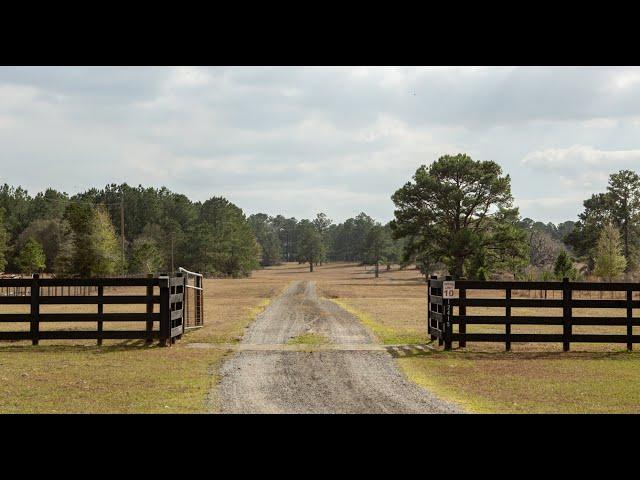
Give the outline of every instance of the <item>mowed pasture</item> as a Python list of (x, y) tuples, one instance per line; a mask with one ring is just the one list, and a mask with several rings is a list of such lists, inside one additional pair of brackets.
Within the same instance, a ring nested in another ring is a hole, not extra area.
[[(224, 348), (212, 349), (196, 349), (188, 347), (192, 342), (235, 343), (252, 319), (286, 284), (286, 280), (258, 271), (249, 279), (206, 279), (204, 305), (205, 327), (190, 332), (170, 348), (157, 347), (157, 341), (151, 346), (145, 346), (143, 341), (104, 340), (103, 347), (97, 347), (95, 341), (43, 340), (38, 347), (27, 342), (0, 342), (0, 413), (192, 413), (216, 411), (215, 386), (218, 380), (218, 370), (227, 352)], [(96, 329), (95, 322), (59, 322), (41, 325), (41, 329)], [(47, 306), (48, 312), (90, 312), (96, 306)], [(144, 323), (105, 322), (105, 329), (144, 329)], [(145, 306), (105, 305), (105, 312), (144, 310)], [(104, 294), (141, 294), (137, 288), (113, 288)], [(22, 325), (13, 323), (1, 325), (2, 330), (28, 329), (28, 324)], [(4, 312), (20, 312), (23, 306), (2, 306)]]
[[(640, 411), (640, 353), (627, 353), (625, 344), (571, 344), (571, 352), (562, 352), (562, 345), (557, 343), (512, 343), (512, 352), (505, 352), (503, 343), (467, 343), (466, 349), (459, 349), (454, 341), (452, 353), (438, 350), (398, 358), (397, 362), (409, 378), (447, 399), (454, 401), (474, 412), (529, 413), (624, 413)], [(377, 280), (362, 267), (344, 267), (333, 271), (342, 271), (345, 277), (341, 279), (334, 274), (320, 281), (324, 294), (354, 313), (375, 332), (382, 343), (426, 343), (426, 288), (423, 278), (414, 270), (384, 272)], [(626, 309), (574, 309), (574, 316), (625, 317)], [(513, 325), (511, 333), (561, 333), (562, 326)], [(626, 333), (626, 326), (573, 326), (575, 333)], [(562, 316), (562, 309), (512, 308), (512, 315), (532, 316), (539, 315)], [(466, 312), (471, 315), (504, 315), (504, 309), (468, 307)], [(608, 292), (581, 292), (573, 298), (620, 298), (622, 294)], [(489, 325), (467, 325), (467, 332), (504, 332), (504, 326)], [(468, 291), (468, 297), (500, 298), (504, 291)], [(514, 291), (514, 298), (540, 298), (545, 292)], [(547, 298), (553, 298), (554, 293), (548, 291)], [(634, 318), (640, 317), (640, 312), (634, 311)], [(640, 327), (633, 327), (636, 335)]]
[[(205, 279), (205, 327), (188, 333), (172, 347), (145, 346), (143, 342), (106, 340), (101, 348), (92, 341), (41, 341), (40, 346), (31, 346), (29, 342), (0, 342), (0, 412), (63, 412), (184, 413), (217, 411), (216, 386), (219, 380), (219, 368), (230, 350), (225, 346), (239, 341), (252, 319), (293, 280), (316, 280), (319, 295), (329, 298), (354, 314), (385, 344), (423, 344), (429, 342), (426, 333), (426, 284), (417, 270), (381, 269), (381, 277), (375, 280), (372, 268), (352, 264), (334, 263), (318, 266), (312, 274), (307, 266), (291, 263), (254, 272), (248, 279)], [(457, 402), (471, 411), (488, 412), (634, 412), (640, 409), (640, 354), (625, 352), (625, 345), (572, 344), (570, 353), (563, 353), (559, 344), (512, 344), (512, 352), (504, 352), (504, 344), (469, 342), (467, 348), (459, 350), (455, 342), (453, 352), (429, 351), (396, 358), (398, 365), (408, 377), (446, 399)], [(514, 326), (512, 332), (539, 331), (561, 331), (562, 326)], [(577, 315), (625, 316), (624, 309), (590, 310)], [(586, 331), (625, 333), (625, 327), (573, 327)], [(49, 324), (46, 328), (95, 328), (95, 324), (74, 323)], [(96, 306), (47, 306), (49, 310), (90, 311)], [(504, 314), (500, 309), (467, 308), (469, 314)], [(505, 327), (472, 325), (466, 331), (497, 331)], [(512, 308), (512, 315), (539, 315), (536, 310)], [(143, 325), (105, 324), (105, 328), (130, 329)], [(125, 288), (112, 290), (109, 294), (141, 294)], [(3, 311), (19, 312), (22, 306), (2, 306)], [(217, 344), (219, 348), (192, 348), (197, 344)], [(114, 312), (127, 307), (112, 305), (104, 308)], [(316, 340), (297, 339), (312, 348)], [(518, 296), (537, 295), (541, 293), (518, 292)], [(562, 315), (550, 309), (543, 314)]]

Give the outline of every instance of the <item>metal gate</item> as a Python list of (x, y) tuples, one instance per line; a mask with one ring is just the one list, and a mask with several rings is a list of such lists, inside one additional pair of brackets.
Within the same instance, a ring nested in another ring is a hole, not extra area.
[(184, 318), (185, 329), (199, 328), (204, 325), (204, 317), (203, 300), (204, 296), (203, 283), (203, 275), (199, 273), (189, 271), (179, 266), (178, 272), (185, 275)]

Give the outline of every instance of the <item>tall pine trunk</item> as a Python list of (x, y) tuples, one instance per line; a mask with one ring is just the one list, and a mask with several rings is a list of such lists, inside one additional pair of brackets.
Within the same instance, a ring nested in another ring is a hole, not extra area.
[(455, 260), (455, 266), (453, 274), (454, 278), (457, 279), (461, 278), (465, 275), (463, 275), (464, 257), (457, 257)]

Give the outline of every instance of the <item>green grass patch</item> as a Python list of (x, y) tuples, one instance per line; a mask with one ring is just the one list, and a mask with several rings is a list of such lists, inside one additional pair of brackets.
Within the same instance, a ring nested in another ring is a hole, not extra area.
[(170, 348), (135, 346), (110, 346), (96, 347), (51, 345), (53, 346), (0, 347), (0, 381), (3, 393), (0, 397), (0, 413), (197, 413), (206, 411), (205, 398), (218, 379), (216, 373), (224, 355), (224, 351), (192, 349), (174, 346)]
[(314, 345), (329, 344), (330, 340), (326, 337), (322, 335), (312, 332), (308, 332), (299, 336), (289, 339), (286, 344), (293, 345), (297, 345), (301, 344), (308, 345)]
[(456, 402), (469, 411), (484, 413), (640, 413), (640, 354), (623, 352), (564, 353), (560, 352), (516, 353), (489, 353), (435, 352), (426, 356), (396, 359), (407, 377), (445, 399)]
[(272, 298), (281, 291), (280, 286), (256, 296), (268, 294), (269, 298), (247, 297), (236, 303), (231, 296), (243, 292), (243, 284), (238, 282), (234, 289), (212, 299), (205, 298), (205, 327), (190, 331), (172, 347), (144, 346), (143, 342), (133, 341), (120, 342), (106, 341), (102, 347), (78, 342), (52, 344), (44, 340), (40, 346), (32, 346), (23, 342), (12, 344), (0, 342), (0, 383), (2, 390), (0, 397), (0, 413), (202, 413), (218, 410), (216, 386), (219, 381), (219, 369), (228, 352), (221, 349), (189, 348), (188, 343), (230, 343), (237, 342), (253, 319), (268, 306)]

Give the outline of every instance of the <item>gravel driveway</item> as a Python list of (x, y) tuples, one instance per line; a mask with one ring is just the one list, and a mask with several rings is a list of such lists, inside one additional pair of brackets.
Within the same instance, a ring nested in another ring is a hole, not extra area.
[[(243, 349), (235, 353), (223, 366), (221, 383), (218, 392), (222, 413), (458, 413), (456, 407), (438, 399), (427, 391), (409, 381), (399, 372), (391, 355), (385, 351), (349, 349), (341, 350), (315, 349), (311, 344), (306, 351), (259, 349), (260, 345), (284, 344), (292, 338), (310, 332), (322, 335), (337, 346), (374, 344), (374, 337), (356, 318), (333, 303), (316, 295), (315, 282), (294, 282), (255, 319), (243, 339)], [(258, 348), (251, 351), (252, 344)]]

